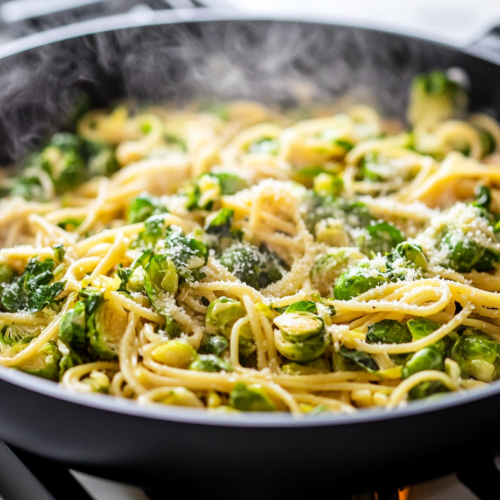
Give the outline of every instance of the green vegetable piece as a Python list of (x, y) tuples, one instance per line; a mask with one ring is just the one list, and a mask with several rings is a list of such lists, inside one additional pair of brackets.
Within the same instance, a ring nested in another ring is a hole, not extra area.
[(295, 342), (293, 343), (303, 342), (323, 334), (325, 330), (324, 323), (320, 317), (308, 312), (287, 313), (279, 316), (274, 319), (274, 324), (279, 328), (284, 339), (289, 342)]
[(198, 354), (191, 345), (183, 340), (171, 340), (155, 348), (152, 352), (152, 356), (155, 361), (172, 367), (186, 369), (198, 358)]
[(95, 314), (91, 314), (88, 320), (88, 337), (91, 350), (100, 358), (107, 360), (114, 360), (117, 356), (119, 347), (119, 343), (126, 329), (128, 320), (128, 316), (125, 310), (119, 305), (111, 301), (104, 301), (98, 308)]
[(176, 135), (165, 133), (164, 135), (164, 139), (166, 143), (171, 149), (175, 149), (185, 154), (188, 150), (187, 144), (183, 139)]
[(491, 207), (492, 197), (490, 188), (484, 185), (478, 185), (475, 190), (476, 200), (471, 205), (489, 212)]
[(130, 274), (126, 283), (128, 288), (131, 292), (142, 293), (146, 293), (145, 282), (146, 276), (146, 272), (144, 268), (138, 265)]
[(127, 221), (131, 224), (145, 221), (151, 217), (156, 215), (160, 215), (168, 212), (167, 208), (163, 204), (159, 198), (153, 196), (148, 193), (142, 193), (133, 200), (130, 205), (128, 210)]
[(84, 219), (68, 218), (61, 221), (56, 225), (66, 231), (74, 231), (80, 226)]
[(54, 342), (50, 341), (43, 346), (42, 346), (36, 354), (25, 361), (19, 364), (14, 367), (20, 370), (33, 375), (50, 380), (58, 381), (59, 373), (59, 363), (61, 356)]
[(360, 263), (346, 270), (337, 280), (334, 287), (334, 295), (337, 300), (349, 300), (362, 294), (382, 284), (390, 281), (389, 275), (371, 267), (365, 263)]
[(150, 249), (154, 247), (158, 241), (160, 239), (164, 238), (166, 234), (166, 230), (164, 220), (164, 215), (160, 214), (161, 215), (154, 215), (150, 217), (145, 221), (144, 230), (139, 233), (136, 241), (131, 244), (131, 248), (143, 248)]
[(223, 336), (217, 335), (212, 335), (207, 339), (206, 343), (201, 346), (199, 350), (199, 354), (212, 354), (220, 357), (229, 347), (229, 343), (227, 339)]
[(16, 179), (10, 193), (12, 197), (20, 197), (28, 201), (47, 201), (47, 195), (45, 189), (39, 176), (34, 170), (30, 169), (25, 172), (22, 176)]
[(379, 253), (383, 255), (390, 252), (400, 243), (404, 242), (404, 237), (400, 230), (390, 222), (379, 222), (377, 223), (373, 223), (366, 227), (367, 237), (363, 239), (360, 247), (365, 254), (375, 253)]
[(260, 385), (256, 384), (249, 385), (239, 382), (230, 393), (229, 405), (236, 410), (254, 412), (264, 412), (277, 411), (276, 405)]
[(218, 179), (220, 185), (221, 191), (221, 195), (232, 195), (248, 187), (246, 180), (239, 176), (235, 174), (229, 173), (219, 173), (215, 174), (208, 174)]
[(403, 258), (407, 261), (412, 264), (416, 267), (426, 270), (428, 261), (425, 255), (421, 246), (417, 244), (406, 241), (402, 243), (398, 244), (392, 253), (389, 257), (389, 262), (394, 262), (399, 257)]
[(452, 230), (445, 233), (440, 242), (438, 249), (447, 253), (447, 257), (443, 265), (462, 273), (468, 273), (474, 270), (481, 272), (491, 271), (500, 260), (500, 256), (495, 252), (487, 248), (480, 245), (476, 242), (465, 237), (461, 231), (454, 231)]
[(244, 360), (249, 358), (256, 350), (255, 341), (251, 329), (250, 324), (244, 324), (240, 331), (238, 347), (239, 357)]
[(86, 309), (84, 301), (78, 301), (75, 306), (64, 314), (62, 318), (59, 330), (59, 339), (65, 344), (74, 350), (81, 351), (85, 348), (86, 342)]
[(368, 329), (367, 338), (366, 336), (368, 342), (376, 344), (395, 344), (408, 343), (412, 341), (412, 337), (407, 326), (396, 320), (385, 319), (379, 322), (371, 324)]
[(280, 145), (278, 139), (274, 138), (262, 138), (250, 144), (247, 148), (247, 153), (252, 154), (265, 154), (274, 156), (278, 154)]
[(0, 295), (6, 285), (13, 282), (17, 276), (17, 274), (13, 268), (7, 264), (0, 264)]
[(52, 180), (55, 188), (58, 193), (64, 192), (79, 185), (85, 180), (86, 174), (85, 163), (82, 154), (82, 144), (79, 138), (72, 134), (68, 133), (58, 133), (53, 135), (49, 144), (40, 154), (40, 164), (42, 169), (48, 173)]
[(63, 262), (65, 254), (66, 251), (64, 246), (62, 244), (58, 244), (53, 246), (54, 254), (56, 261), (60, 263)]
[(309, 312), (314, 314), (317, 313), (317, 307), (315, 302), (311, 301), (299, 301), (294, 303), (293, 303), (286, 308), (285, 313), (302, 312)]
[(216, 235), (222, 237), (231, 237), (231, 229), (233, 222), (234, 215), (234, 211), (227, 208), (223, 208), (214, 214), (214, 215), (206, 225), (205, 228), (206, 233), (212, 235)]
[(62, 356), (59, 362), (59, 380), (61, 380), (63, 376), (66, 371), (74, 366), (77, 366), (84, 363), (84, 358), (61, 342), (59, 348)]
[(462, 335), (452, 348), (452, 357), (459, 365), (461, 369), (463, 377), (471, 377), (484, 382), (490, 382), (500, 377), (500, 344), (493, 340), (486, 334), (475, 328), (466, 328)]
[(180, 337), (183, 331), (181, 324), (177, 321), (173, 319), (169, 311), (163, 310), (161, 312), (166, 319), (166, 323), (164, 329), (165, 332), (170, 339), (174, 339)]
[(208, 372), (232, 372), (233, 368), (231, 365), (220, 358), (212, 354), (208, 354), (204, 355), (201, 355), (189, 365), (189, 370)]
[(247, 187), (247, 182), (242, 178), (235, 174), (229, 173), (212, 173), (201, 175), (195, 182), (187, 185), (184, 190), (184, 194), (188, 198), (187, 207), (189, 210), (198, 209), (211, 210), (214, 202), (222, 195), (231, 195)]
[(431, 345), (415, 353), (403, 368), (402, 373), (402, 378), (407, 378), (418, 372), (426, 370), (433, 370), (444, 371), (444, 355), (442, 350), (435, 346)]
[(305, 375), (327, 373), (331, 372), (330, 366), (326, 360), (322, 359), (318, 359), (308, 363), (300, 364), (295, 362), (284, 364), (281, 368), (282, 373), (289, 375)]
[(120, 167), (117, 161), (114, 148), (102, 143), (88, 141), (85, 144), (85, 151), (87, 158), (88, 169), (90, 176), (109, 176), (118, 171)]
[(147, 265), (145, 269), (146, 278), (145, 285), (148, 295), (154, 303), (158, 295), (163, 292), (167, 293), (173, 296), (176, 294), (178, 287), (178, 277), (174, 263), (170, 258), (164, 255), (155, 255)]
[(306, 198), (303, 211), (306, 224), (309, 230), (314, 234), (318, 223), (328, 218), (338, 219), (344, 222), (345, 225), (353, 227), (365, 227), (374, 220), (366, 205), (359, 201), (353, 201), (338, 197), (328, 196), (324, 197), (314, 193)]
[(246, 312), (240, 302), (226, 297), (220, 297), (210, 304), (207, 310), (205, 321), (207, 329), (223, 334), (226, 338), (230, 337), (232, 329), (237, 320), (246, 316)]
[(408, 114), (408, 119), (412, 125), (423, 121), (430, 122), (437, 122), (452, 118), (460, 118), (465, 114), (468, 102), (467, 95), (461, 86), (457, 83), (449, 78), (445, 72), (439, 71), (434, 71), (429, 73), (417, 76), (413, 81), (410, 94), (410, 102)]
[(207, 264), (208, 258), (208, 249), (205, 244), (191, 236), (184, 236), (179, 228), (168, 228), (165, 248), (162, 252), (169, 256), (175, 265), (178, 275), (187, 281), (192, 282), (200, 279), (205, 275), (198, 270)]
[(321, 173), (315, 177), (313, 183), (313, 188), (314, 192), (320, 196), (324, 197), (329, 196), (339, 196), (343, 189), (344, 185), (342, 178), (337, 175), (334, 175), (325, 173)]
[(350, 260), (349, 253), (343, 250), (339, 250), (320, 256), (316, 261), (310, 275), (313, 286), (323, 295), (331, 295), (332, 291), (332, 286), (337, 278), (339, 278)]
[(9, 311), (13, 312), (24, 311), (31, 313), (37, 312), (41, 310), (46, 306), (50, 305), (63, 290), (65, 283), (63, 282), (50, 283), (54, 278), (54, 271), (55, 263), (51, 258), (41, 262), (38, 258), (31, 258), (28, 263), (22, 275), (5, 285), (1, 294), (2, 305)]
[(429, 381), (420, 383), (409, 392), (409, 399), (410, 401), (428, 398), (432, 396), (436, 397), (440, 394), (450, 392), (450, 390), (443, 384), (439, 381)]
[(372, 154), (374, 153), (365, 155), (360, 164), (360, 174), (362, 179), (369, 182), (382, 182), (385, 180), (381, 173), (382, 171), (378, 162), (378, 154)]
[(369, 372), (378, 372), (378, 366), (377, 364), (370, 355), (364, 352), (353, 349), (349, 349), (342, 345), (339, 351), (340, 356), (349, 360), (355, 363), (356, 365)]
[(484, 129), (479, 129), (479, 134), (483, 152), (483, 157), (487, 156), (492, 153), (495, 152), (497, 145), (496, 141), (493, 135), (488, 131)]
[(329, 338), (327, 335), (321, 334), (302, 342), (292, 342), (285, 339), (280, 329), (275, 332), (275, 345), (278, 351), (285, 357), (293, 361), (301, 363), (313, 361), (322, 356), (325, 352), (329, 344)]
[(282, 275), (281, 267), (276, 257), (266, 250), (261, 251), (253, 245), (247, 244), (236, 244), (231, 247), (222, 254), (220, 258), (220, 262), (241, 281), (254, 288), (259, 290), (281, 279)]
[(440, 324), (431, 320), (424, 318), (419, 318), (407, 321), (407, 326), (409, 330), (414, 341), (416, 341), (426, 337), (435, 331), (440, 328)]

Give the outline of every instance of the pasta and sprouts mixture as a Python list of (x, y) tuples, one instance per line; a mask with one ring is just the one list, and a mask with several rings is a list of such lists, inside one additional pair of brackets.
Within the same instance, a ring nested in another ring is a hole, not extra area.
[(183, 110), (122, 104), (110, 110), (89, 110), (78, 120), (74, 130), (56, 133), (14, 171), (1, 177), (5, 195), (0, 204), (0, 364), (57, 382), (73, 392), (100, 393), (152, 403), (207, 409), (212, 412), (285, 411), (297, 415), (331, 412), (351, 413), (366, 407), (394, 408), (412, 401), (482, 386), (500, 378), (500, 153), (500, 127), (488, 115), (468, 114), (466, 91), (446, 73), (437, 71), (416, 77), (411, 88), (406, 126), (398, 120), (381, 118), (373, 108), (361, 105), (334, 114), (324, 109), (279, 112), (251, 102), (199, 103)]

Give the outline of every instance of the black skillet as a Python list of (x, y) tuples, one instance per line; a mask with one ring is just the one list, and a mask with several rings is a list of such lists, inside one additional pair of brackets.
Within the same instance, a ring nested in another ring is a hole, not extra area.
[[(298, 497), (378, 488), (395, 482), (406, 485), (457, 470), (475, 462), (477, 457), (493, 455), (500, 442), (500, 385), (411, 405), (394, 411), (362, 411), (353, 416), (321, 415), (297, 419), (285, 414), (222, 416), (171, 407), (139, 407), (133, 402), (103, 396), (74, 394), (48, 382), (8, 368), (0, 370), (0, 438), (22, 449), (68, 464), (75, 468), (137, 484), (164, 484), (166, 498), (173, 491), (190, 494), (245, 497), (260, 491), (288, 497)], [(168, 99), (186, 100), (199, 95), (218, 98), (250, 98), (286, 106), (301, 103), (305, 98), (327, 102), (350, 91), (359, 99), (371, 99), (361, 87), (369, 88), (381, 110), (402, 117), (406, 104), (406, 89), (414, 74), (427, 70), (457, 66), (465, 70), (470, 79), (472, 109), (500, 111), (500, 60), (491, 43), (496, 34), (466, 50), (387, 32), (315, 22), (272, 19), (251, 20), (233, 12), (200, 9), (178, 13), (170, 11), (118, 16), (35, 35), (0, 48), (0, 159), (5, 164), (21, 156), (56, 128), (66, 125), (83, 90), (97, 107), (127, 96), (147, 102)]]

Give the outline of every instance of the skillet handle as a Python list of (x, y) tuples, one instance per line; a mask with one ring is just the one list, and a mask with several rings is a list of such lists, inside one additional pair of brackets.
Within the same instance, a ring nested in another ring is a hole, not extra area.
[(487, 60), (495, 64), (500, 65), (500, 26), (497, 26), (489, 31), (486, 35), (474, 43), (466, 49), (466, 52), (470, 54)]
[(5, 500), (52, 500), (69, 498), (68, 492), (71, 496), (71, 500), (92, 500), (92, 498), (83, 488), (70, 473), (68, 468), (61, 464), (37, 457), (26, 452), (15, 448), (0, 441), (0, 493)]

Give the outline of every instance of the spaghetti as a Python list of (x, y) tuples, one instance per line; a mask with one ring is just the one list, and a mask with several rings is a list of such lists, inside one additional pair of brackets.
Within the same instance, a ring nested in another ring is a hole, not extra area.
[(481, 115), (466, 116), (466, 94), (443, 72), (419, 76), (413, 84), (408, 119), (412, 130), (380, 118), (374, 109), (362, 105), (329, 117), (311, 109), (310, 118), (294, 121), (291, 113), (280, 114), (250, 101), (203, 109), (127, 108), (89, 111), (79, 122), (75, 133), (57, 133), (41, 151), (30, 156), (16, 175), (2, 177), (10, 193), (0, 203), (0, 364), (56, 381), (71, 391), (103, 393), (136, 400), (140, 404), (171, 404), (218, 412), (253, 411), (288, 411), (295, 415), (353, 411), (367, 407), (395, 408), (410, 401), (478, 387), (500, 378), (500, 222), (500, 173), (497, 150), (500, 128), (494, 119)]

